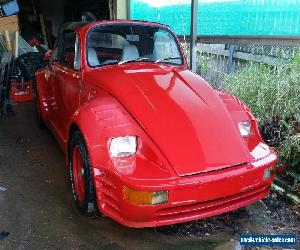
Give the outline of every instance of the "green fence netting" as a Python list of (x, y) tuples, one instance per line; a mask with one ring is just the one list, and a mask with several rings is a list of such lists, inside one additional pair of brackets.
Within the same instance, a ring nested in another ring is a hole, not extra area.
[[(198, 31), (198, 35), (251, 35), (255, 36), (259, 35), (268, 36), (300, 36), (300, 0), (199, 0)], [(190, 34), (191, 0), (130, 0), (130, 18), (134, 20), (142, 20), (159, 22), (169, 25), (177, 34), (181, 35)]]

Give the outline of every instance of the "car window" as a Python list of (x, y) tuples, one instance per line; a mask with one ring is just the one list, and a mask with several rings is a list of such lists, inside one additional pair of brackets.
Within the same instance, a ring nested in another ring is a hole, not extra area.
[(75, 51), (76, 38), (76, 34), (75, 31), (67, 31), (69, 32), (65, 32), (63, 36), (63, 43), (61, 51), (60, 60), (61, 64), (62, 64), (70, 68), (74, 69)]
[(89, 46), (95, 48), (109, 48), (122, 49), (124, 46), (129, 44), (129, 43), (126, 39), (119, 35), (115, 34), (108, 33), (102, 32), (104, 33), (98, 32), (94, 32), (90, 34), (89, 39)]
[(129, 24), (114, 24), (110, 25), (101, 25), (94, 28), (89, 32), (87, 42), (87, 61), (90, 66), (95, 67), (111, 64), (124, 63), (136, 61), (142, 61), (152, 63), (156, 63), (160, 62), (178, 65), (182, 65), (183, 61), (180, 48), (177, 41), (172, 33), (160, 27), (156, 26)]
[(63, 39), (61, 38), (63, 37), (61, 33), (60, 33), (55, 42), (53, 51), (52, 60), (57, 61), (61, 60), (60, 59), (60, 55), (62, 50)]
[(59, 59), (58, 52), (58, 47), (56, 47), (53, 49), (52, 60), (57, 61)]
[(80, 41), (78, 37), (79, 36), (76, 36), (75, 51), (74, 65), (74, 69), (77, 70), (79, 70), (81, 66), (81, 56), (80, 45)]

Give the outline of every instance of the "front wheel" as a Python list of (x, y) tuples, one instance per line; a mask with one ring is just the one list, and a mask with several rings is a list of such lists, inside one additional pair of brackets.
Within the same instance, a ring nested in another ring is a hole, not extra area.
[(75, 201), (76, 206), (81, 213), (85, 215), (94, 215), (96, 212), (96, 198), (94, 186), (93, 181), (92, 169), (90, 165), (90, 162), (86, 145), (84, 139), (82, 135), (79, 131), (75, 131), (72, 136), (69, 145), (69, 173), (72, 193)]

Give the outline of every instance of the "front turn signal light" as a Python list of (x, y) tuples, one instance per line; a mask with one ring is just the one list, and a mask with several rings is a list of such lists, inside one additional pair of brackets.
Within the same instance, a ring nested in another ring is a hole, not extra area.
[(269, 167), (264, 170), (263, 179), (265, 181), (267, 180), (275, 174), (275, 167), (273, 166), (274, 167)]
[(148, 191), (140, 191), (134, 190), (126, 186), (124, 186), (123, 191), (123, 195), (125, 200), (126, 200), (132, 204), (137, 205), (153, 205), (166, 204), (168, 201), (168, 191), (152, 191), (154, 192)]

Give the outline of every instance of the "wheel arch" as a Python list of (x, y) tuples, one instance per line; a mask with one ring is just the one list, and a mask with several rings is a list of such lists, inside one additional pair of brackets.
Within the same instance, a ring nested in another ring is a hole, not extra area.
[[(102, 137), (104, 133), (103, 125), (97, 116), (97, 108), (101, 107), (101, 102), (96, 99), (89, 102), (83, 106), (78, 109), (70, 120), (68, 128), (68, 132), (67, 136), (68, 136), (66, 144), (66, 151), (69, 155), (68, 148), (69, 150), (69, 143), (72, 135), (76, 129), (80, 131), (84, 139), (89, 155), (92, 167), (99, 164), (99, 154), (102, 152), (100, 151), (105, 149), (105, 143)], [(68, 158), (67, 161), (68, 164)]]
[(87, 103), (77, 110), (69, 123), (67, 146), (72, 132), (76, 129), (80, 130), (85, 141), (89, 153), (91, 164), (94, 168), (111, 168), (110, 164), (107, 163), (111, 161), (109, 153), (108, 145), (111, 138), (124, 135), (132, 134), (141, 136), (144, 134), (129, 113), (115, 98), (109, 96), (109, 97), (96, 98)]
[(70, 147), (70, 141), (75, 131), (80, 131), (81, 135), (82, 133), (78, 125), (74, 122), (73, 121), (69, 127), (68, 136), (68, 138), (66, 148), (66, 159), (67, 157), (66, 161), (68, 165), (69, 163)]
[[(97, 197), (95, 191), (94, 173), (93, 168), (90, 161), (90, 155), (88, 147), (83, 134), (79, 128), (76, 123), (72, 123), (70, 127), (69, 134), (70, 134), (69, 138), (68, 143), (67, 164), (68, 171), (70, 178), (71, 185), (73, 196), (75, 200), (76, 205), (80, 212), (85, 215), (94, 215), (97, 211)], [(74, 159), (74, 153), (79, 155), (76, 155)], [(80, 163), (77, 162), (80, 157)]]
[[(75, 133), (73, 132), (79, 131), (81, 134), (85, 143), (89, 157), (91, 161), (91, 163), (93, 163), (92, 158), (91, 148), (91, 144), (90, 140), (87, 136), (85, 127), (80, 123), (80, 120), (73, 120), (70, 125), (68, 131), (68, 136), (66, 146), (66, 165), (68, 166), (69, 162), (70, 164), (69, 157), (71, 152), (70, 151), (70, 143), (72, 136)], [(95, 164), (92, 164), (92, 168), (93, 166)]]

